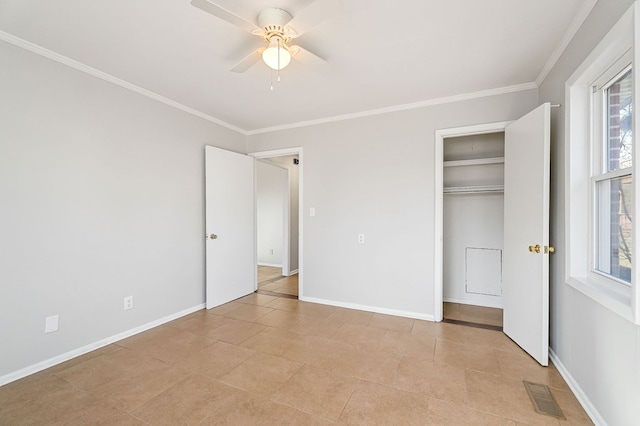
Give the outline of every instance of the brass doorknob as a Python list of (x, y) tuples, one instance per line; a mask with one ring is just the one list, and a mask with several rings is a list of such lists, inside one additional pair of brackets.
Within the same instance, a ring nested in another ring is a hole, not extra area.
[(544, 252), (547, 253), (555, 253), (555, 248), (552, 246), (545, 246), (544, 248)]
[(212, 233), (213, 234), (209, 234), (211, 235), (209, 236), (211, 240), (214, 240), (218, 238), (218, 236), (217, 235)]
[(540, 253), (541, 246), (538, 244), (534, 246), (529, 245), (529, 251), (531, 252)]

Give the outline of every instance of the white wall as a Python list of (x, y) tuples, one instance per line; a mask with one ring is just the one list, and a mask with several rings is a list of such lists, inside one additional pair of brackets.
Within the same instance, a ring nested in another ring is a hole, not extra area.
[[(350, 120), (249, 136), (249, 152), (302, 146), (304, 150), (304, 258), (304, 298), (426, 318), (433, 317), (434, 301), (434, 136), (437, 129), (517, 119), (537, 105), (537, 90), (526, 91)], [(358, 244), (358, 233), (365, 233), (365, 244)], [(316, 207), (316, 217), (309, 217), (309, 207)]]
[(290, 258), (289, 268), (291, 272), (299, 270), (299, 188), (299, 165), (294, 165), (290, 163), (289, 167), (289, 216), (290, 224), (289, 236)]
[[(246, 138), (239, 134), (0, 41), (0, 315), (0, 383), (16, 371), (204, 303), (204, 144), (245, 152)], [(45, 316), (60, 315), (60, 331), (44, 335)], [(123, 312), (123, 296), (134, 295), (135, 309)]]
[(288, 156), (272, 157), (267, 160), (289, 169), (289, 247), (289, 266), (290, 272), (299, 270), (299, 169), (300, 165), (295, 165), (293, 162), (294, 158), (298, 160), (298, 155), (286, 155)]
[[(466, 248), (484, 248), (503, 251), (504, 223), (504, 194), (488, 193), (483, 194), (445, 195), (443, 206), (443, 297), (444, 301), (502, 308), (501, 280), (499, 275), (489, 280), (485, 277), (476, 277), (476, 282), (480, 279), (485, 279), (484, 287), (493, 290), (490, 295), (467, 291), (466, 286), (467, 273), (466, 264)], [(495, 269), (501, 270), (501, 261), (496, 259)]]
[(257, 185), (256, 198), (257, 220), (257, 249), (258, 265), (282, 267), (284, 232), (284, 211), (286, 204), (288, 178), (286, 169), (261, 161), (257, 161)]
[(633, 2), (629, 0), (600, 0), (540, 88), (540, 100), (564, 105), (552, 111), (552, 168), (551, 172), (552, 196), (551, 240), (556, 248), (556, 255), (551, 257), (551, 272), (550, 305), (551, 325), (550, 336), (552, 349), (573, 380), (577, 390), (596, 411), (601, 420), (611, 425), (633, 425), (640, 419), (640, 327), (632, 324), (566, 284), (564, 278), (565, 229), (568, 225), (565, 221), (565, 143), (565, 84), (570, 76)]

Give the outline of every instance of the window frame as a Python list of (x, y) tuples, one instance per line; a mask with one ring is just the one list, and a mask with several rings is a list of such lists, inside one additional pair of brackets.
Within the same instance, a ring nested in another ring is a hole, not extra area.
[[(629, 321), (640, 325), (640, 275), (637, 261), (640, 257), (635, 249), (632, 253), (632, 262), (631, 285), (626, 285), (593, 271), (594, 236), (593, 219), (594, 197), (592, 129), (593, 82), (600, 82), (608, 72), (612, 74), (607, 81), (613, 79), (621, 69), (616, 69), (616, 64), (620, 64), (630, 54), (633, 80), (632, 101), (636, 106), (639, 98), (640, 74), (635, 60), (640, 57), (640, 43), (636, 44), (635, 40), (640, 40), (640, 8), (634, 3), (575, 71), (565, 84), (565, 150), (564, 154), (565, 178), (564, 232), (565, 236), (564, 278), (567, 285)], [(639, 186), (634, 179), (632, 185), (632, 211), (640, 213)], [(638, 248), (640, 226), (634, 226), (632, 232), (632, 246)], [(633, 129), (640, 129), (640, 116), (636, 109), (633, 113)], [(634, 155), (632, 169), (635, 170), (638, 155)], [(633, 151), (637, 152), (638, 141), (634, 140)]]
[[(606, 104), (606, 96), (605, 91), (630, 70), (633, 70), (633, 51), (630, 47), (622, 56), (604, 70), (589, 86), (591, 90), (590, 103), (590, 114), (589, 121), (591, 130), (590, 134), (591, 172), (589, 195), (590, 212), (589, 217), (589, 236), (590, 258), (588, 278), (598, 284), (623, 294), (631, 294), (624, 287), (632, 287), (632, 282), (625, 281), (598, 269), (599, 265), (598, 258), (601, 254), (598, 247), (601, 243), (599, 239), (600, 231), (598, 227), (599, 211), (601, 206), (598, 201), (598, 183), (623, 177), (631, 176), (635, 188), (634, 165), (613, 171), (608, 171), (607, 163), (608, 159), (607, 151), (608, 145), (606, 134), (607, 130), (607, 116), (604, 108)], [(632, 154), (635, 152), (636, 143), (634, 134)], [(632, 208), (632, 217), (636, 217), (636, 211)], [(632, 86), (635, 90), (635, 78)], [(632, 163), (636, 163), (633, 156)], [(625, 286), (620, 289), (616, 286)], [(633, 129), (635, 134), (635, 125)]]

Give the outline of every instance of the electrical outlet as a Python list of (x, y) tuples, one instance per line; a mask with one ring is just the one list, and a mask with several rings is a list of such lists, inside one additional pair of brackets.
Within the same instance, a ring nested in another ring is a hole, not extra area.
[(124, 298), (124, 310), (129, 310), (133, 308), (134, 306), (134, 300), (133, 296), (128, 296)]
[(364, 244), (365, 242), (365, 238), (364, 234), (358, 234), (358, 243), (360, 244)]
[(46, 317), (45, 322), (45, 333), (49, 333), (54, 332), (58, 330), (59, 318), (58, 314), (54, 316)]

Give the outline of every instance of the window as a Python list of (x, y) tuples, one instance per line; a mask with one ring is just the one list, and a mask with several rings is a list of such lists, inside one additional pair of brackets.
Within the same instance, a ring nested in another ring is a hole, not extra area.
[[(632, 119), (633, 105), (632, 99), (633, 79), (631, 66), (627, 64), (621, 71), (618, 66), (612, 68), (594, 83), (591, 118), (593, 127), (592, 138), (592, 158), (593, 170), (592, 175), (593, 225), (593, 271), (629, 286), (631, 281), (633, 241), (632, 223), (633, 211), (633, 133)], [(625, 63), (630, 60), (627, 54), (621, 61)], [(615, 72), (613, 79), (609, 77)]]
[(633, 59), (640, 57), (640, 44), (636, 44), (634, 21), (640, 24), (640, 9), (634, 4), (620, 19), (566, 82), (566, 150), (564, 158), (566, 184), (564, 189), (565, 207), (565, 282), (574, 289), (633, 323), (640, 324), (640, 271), (637, 267), (638, 253), (634, 247), (640, 244), (640, 227), (632, 225), (640, 209), (640, 189), (634, 181), (635, 148), (634, 129), (639, 127), (640, 119), (634, 109), (634, 99), (640, 99), (636, 75), (640, 75)]

